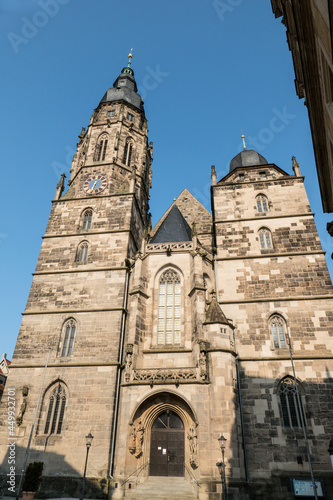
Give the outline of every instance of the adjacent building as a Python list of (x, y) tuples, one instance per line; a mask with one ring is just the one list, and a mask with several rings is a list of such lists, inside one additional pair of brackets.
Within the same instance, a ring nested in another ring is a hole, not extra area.
[(333, 0), (271, 0), (273, 11), (276, 17), (281, 17), (287, 31), (287, 42), (292, 55), (295, 72), (295, 83), (297, 95), (305, 100), (308, 110), (316, 163), (319, 182), (324, 212), (333, 212), (333, 58), (332, 54), (333, 34)]

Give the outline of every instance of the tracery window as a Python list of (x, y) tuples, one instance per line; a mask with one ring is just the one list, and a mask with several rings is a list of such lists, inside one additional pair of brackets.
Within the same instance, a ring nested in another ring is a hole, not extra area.
[(180, 279), (177, 273), (173, 269), (169, 269), (163, 273), (160, 279), (159, 286), (158, 322), (158, 337), (157, 341), (158, 345), (180, 345), (181, 340), (180, 325), (180, 303), (181, 299), (180, 294)]
[(279, 394), (281, 406), (283, 423), (284, 427), (289, 428), (299, 428), (302, 426), (301, 421), (301, 414), (305, 423), (304, 413), (301, 398), (300, 384), (297, 382), (297, 386), (300, 397), (300, 401), (298, 402), (296, 387), (294, 379), (290, 377), (285, 377), (281, 382), (279, 388)]
[(61, 434), (63, 423), (66, 404), (66, 392), (63, 384), (59, 383), (52, 391), (48, 403), (48, 407), (45, 424), (44, 430), (44, 434)]
[(64, 330), (65, 328), (64, 338), (61, 357), (67, 357), (71, 356), (73, 349), (74, 341), (76, 330), (76, 326), (75, 321), (71, 319), (65, 325)]
[(88, 243), (86, 242), (81, 242), (79, 246), (77, 252), (76, 258), (76, 262), (83, 263), (87, 261), (88, 253)]
[(131, 161), (133, 150), (133, 143), (131, 139), (127, 139), (124, 150), (123, 163), (127, 166), (131, 166)]
[(261, 230), (260, 228), (259, 235), (260, 247), (262, 250), (271, 249), (273, 248), (272, 239), (270, 230), (266, 228), (262, 228)]
[(274, 348), (285, 348), (287, 347), (286, 342), (286, 324), (282, 317), (278, 315), (274, 315), (270, 320), (270, 328), (273, 341), (274, 345)]
[(109, 135), (105, 134), (99, 138), (95, 149), (94, 156), (94, 161), (104, 161), (105, 159), (108, 141), (108, 136)]
[(268, 212), (269, 208), (268, 199), (265, 195), (261, 194), (256, 197), (256, 201), (257, 209), (258, 213), (264, 213)]
[(83, 230), (89, 230), (91, 229), (92, 219), (92, 210), (89, 209), (85, 211), (83, 215)]

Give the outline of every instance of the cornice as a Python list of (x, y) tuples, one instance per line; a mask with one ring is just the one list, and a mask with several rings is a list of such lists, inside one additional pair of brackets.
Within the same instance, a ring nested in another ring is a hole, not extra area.
[(292, 252), (284, 253), (270, 253), (250, 255), (239, 256), (223, 257), (216, 257), (217, 262), (218, 261), (222, 261), (243, 260), (254, 259), (278, 257), (287, 257), (307, 255), (324, 255), (327, 253), (324, 251), (320, 250), (317, 251)]

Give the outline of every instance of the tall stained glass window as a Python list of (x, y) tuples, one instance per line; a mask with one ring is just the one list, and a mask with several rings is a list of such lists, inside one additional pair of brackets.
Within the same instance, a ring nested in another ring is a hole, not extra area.
[(159, 287), (158, 321), (158, 345), (180, 345), (181, 340), (180, 325), (180, 279), (177, 273), (170, 269), (164, 272), (160, 280)]

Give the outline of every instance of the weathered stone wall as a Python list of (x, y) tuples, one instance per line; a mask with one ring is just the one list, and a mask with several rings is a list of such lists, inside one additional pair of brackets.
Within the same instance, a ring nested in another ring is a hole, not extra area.
[[(67, 401), (63, 424), (63, 430), (61, 435), (54, 434), (49, 436), (44, 435), (46, 409), (48, 402), (43, 400), (39, 410), (28, 461), (40, 460), (44, 462), (44, 474), (52, 476), (67, 476), (82, 477), (86, 452), (85, 437), (91, 430), (94, 437), (94, 446), (90, 449), (89, 470), (89, 475), (103, 477), (107, 476), (112, 417), (113, 413), (115, 378), (116, 367), (111, 365), (98, 366), (98, 364), (81, 366), (77, 364), (64, 367), (51, 358), (44, 384), (44, 391), (49, 387), (56, 386), (59, 381), (63, 382), (67, 392)], [(13, 363), (8, 386), (15, 389), (17, 410), (23, 402), (22, 387), (28, 387), (27, 406), (21, 426), (16, 426), (16, 469), (18, 474), (23, 461), (29, 437), (44, 371), (42, 363), (39, 367), (26, 366), (18, 369), (17, 363)], [(6, 443), (8, 434), (7, 428), (1, 428), (1, 442)], [(2, 445), (0, 460), (2, 464), (6, 460), (7, 448)], [(1, 421), (5, 422), (5, 407), (1, 405), (2, 414)]]

